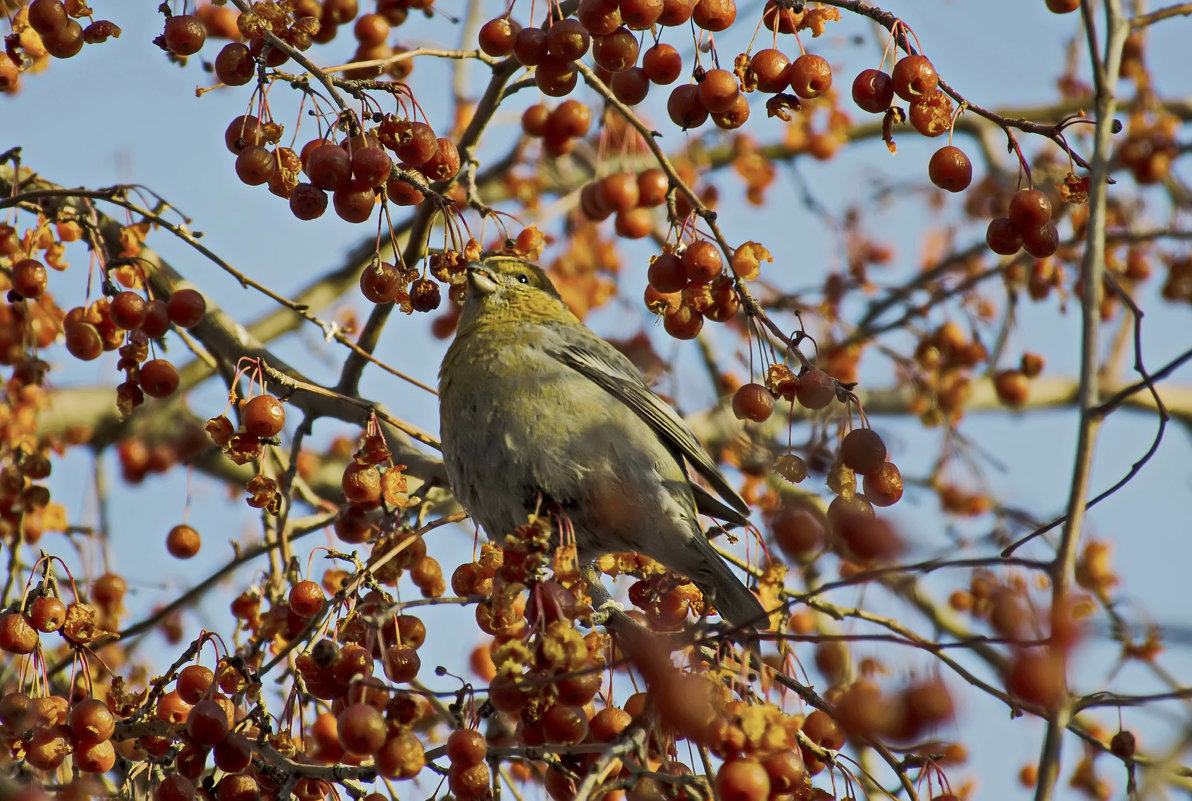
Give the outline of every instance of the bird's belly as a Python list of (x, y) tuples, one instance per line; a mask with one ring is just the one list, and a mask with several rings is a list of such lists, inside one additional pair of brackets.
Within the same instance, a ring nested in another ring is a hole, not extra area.
[(681, 466), (648, 426), (631, 409), (581, 375), (568, 369), (538, 370), (531, 381), (508, 382), (491, 373), (484, 383), (469, 380), (468, 387), (450, 388), (463, 393), (452, 406), (463, 413), (442, 416), (447, 472), (459, 499), (491, 537), (499, 538), (527, 520), (530, 512), (560, 511), (571, 521), (581, 552), (589, 555), (619, 550), (643, 550), (640, 546), (642, 528), (656, 528), (661, 509), (678, 501), (692, 507), (690, 499), (669, 497), (672, 491), (684, 496), (690, 493)]

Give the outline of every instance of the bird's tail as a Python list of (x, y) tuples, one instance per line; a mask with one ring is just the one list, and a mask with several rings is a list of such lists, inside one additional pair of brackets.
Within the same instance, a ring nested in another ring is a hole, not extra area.
[(692, 546), (684, 549), (686, 566), (675, 565), (674, 569), (690, 578), (712, 602), (722, 617), (734, 626), (763, 629), (768, 627), (768, 615), (758, 599), (740, 580), (701, 532), (693, 540)]

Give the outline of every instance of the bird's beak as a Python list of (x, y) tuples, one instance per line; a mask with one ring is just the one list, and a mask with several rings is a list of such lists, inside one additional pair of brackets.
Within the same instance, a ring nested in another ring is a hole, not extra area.
[(472, 263), (467, 268), (467, 276), (469, 288), (475, 292), (477, 296), (488, 295), (494, 292), (499, 287), (492, 274), (485, 269), (481, 263)]

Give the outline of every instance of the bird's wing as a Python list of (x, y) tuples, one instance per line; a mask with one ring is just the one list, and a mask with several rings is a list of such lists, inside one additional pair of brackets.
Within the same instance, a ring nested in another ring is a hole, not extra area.
[(551, 356), (596, 383), (639, 415), (668, 445), (677, 450), (728, 504), (743, 515), (748, 515), (749, 507), (714, 463), (689, 427), (678, 414), (646, 385), (631, 361), (611, 345), (585, 329), (580, 329), (578, 336), (573, 328), (558, 327), (560, 345), (549, 350)]
[(732, 527), (749, 525), (749, 520), (746, 515), (731, 507), (718, 498), (709, 490), (701, 485), (689, 481), (688, 483), (692, 490), (697, 511), (702, 515), (713, 518), (720, 521), (720, 530), (712, 529), (707, 532), (709, 537), (713, 538), (719, 533)]

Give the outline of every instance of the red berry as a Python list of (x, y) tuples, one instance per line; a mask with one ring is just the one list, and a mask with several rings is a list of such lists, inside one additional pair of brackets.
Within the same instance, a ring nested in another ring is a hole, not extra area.
[(375, 466), (361, 464), (353, 460), (345, 469), (341, 481), (341, 487), (348, 502), (360, 505), (375, 505), (380, 499), (381, 489), (379, 472)]
[(617, 0), (581, 0), (576, 11), (577, 19), (592, 36), (603, 36), (612, 33), (621, 23), (621, 15)]
[(686, 305), (680, 305), (674, 313), (666, 314), (663, 319), (663, 327), (669, 335), (677, 339), (686, 340), (695, 338), (702, 328), (704, 318), (701, 313)]
[(147, 304), (144, 298), (136, 292), (128, 291), (122, 291), (112, 298), (109, 312), (112, 321), (120, 328), (127, 330), (135, 330), (141, 328), (145, 320), (147, 309)]
[(865, 474), (863, 486), (865, 496), (873, 504), (877, 506), (888, 506), (898, 501), (903, 493), (903, 480), (897, 466), (890, 462), (884, 462), (873, 471)]
[(67, 350), (76, 358), (86, 361), (94, 360), (103, 353), (103, 341), (97, 328), (91, 323), (79, 320), (65, 323), (64, 328), (64, 340)]
[(1022, 231), (1022, 247), (1032, 256), (1039, 259), (1045, 258), (1054, 254), (1058, 248), (1059, 242), (1058, 230), (1053, 223), (1048, 222), (1038, 228)]
[(648, 207), (664, 205), (666, 199), (666, 195), (669, 190), (669, 179), (664, 171), (659, 168), (648, 168), (637, 175), (637, 179), (639, 199), (639, 205)]
[(519, 62), (526, 66), (537, 66), (548, 53), (546, 38), (546, 32), (539, 28), (531, 26), (522, 29), (516, 34), (513, 51)]
[(1021, 370), (1000, 370), (994, 377), (994, 388), (999, 399), (1004, 403), (1013, 407), (1020, 407), (1025, 404), (1029, 393), (1029, 380)]
[(239, 154), (241, 150), (250, 145), (262, 145), (266, 142), (261, 124), (257, 116), (247, 115), (240, 115), (231, 121), (225, 131), (224, 139), (227, 149), (234, 154)]
[(773, 49), (763, 49), (754, 53), (750, 61), (750, 66), (757, 78), (757, 87), (759, 91), (774, 93), (783, 92), (789, 84), (789, 59), (780, 51)]
[(632, 67), (613, 74), (609, 86), (618, 100), (629, 106), (639, 105), (645, 99), (648, 94), (651, 83), (645, 71), (639, 67)]
[(706, 240), (700, 240), (687, 246), (682, 255), (681, 259), (687, 279), (691, 282), (701, 284), (708, 283), (721, 274), (723, 269), (723, 262), (719, 251), (713, 243)]
[(672, 27), (685, 24), (692, 17), (696, 0), (663, 0), (663, 11), (659, 19), (659, 25)]
[(563, 101), (557, 108), (547, 114), (543, 127), (543, 135), (550, 137), (571, 138), (577, 138), (585, 136), (590, 128), (592, 117), (591, 109), (583, 102), (572, 99)]
[(392, 160), (379, 146), (367, 146), (356, 149), (352, 154), (350, 160), (351, 170), (357, 189), (378, 187), (389, 179), (391, 169), (393, 165)]
[(803, 20), (805, 15), (804, 11), (797, 12), (790, 8), (791, 4), (784, 2), (780, 5), (777, 0), (767, 0), (763, 10), (762, 22), (768, 30), (786, 34), (796, 33), (797, 27)]
[(851, 431), (843, 438), (841, 445), (841, 458), (845, 465), (857, 473), (866, 474), (875, 470), (886, 460), (887, 450), (885, 444), (879, 435), (870, 428), (859, 428)]
[(38, 260), (26, 258), (19, 261), (12, 267), (12, 284), (14, 291), (22, 297), (29, 299), (34, 299), (40, 297), (46, 289), (48, 278), (46, 267)]
[(697, 84), (701, 104), (710, 114), (718, 114), (729, 110), (738, 98), (740, 91), (736, 76), (732, 72), (722, 69), (714, 69), (706, 72), (703, 81)]
[(747, 120), (749, 116), (749, 106), (745, 94), (738, 94), (730, 108), (723, 112), (712, 114), (712, 120), (717, 127), (726, 130), (733, 130), (742, 126)]
[(1021, 232), (1039, 228), (1051, 220), (1052, 208), (1050, 201), (1042, 191), (1035, 189), (1021, 189), (1015, 193), (1010, 202), (1008, 217)]
[(318, 584), (312, 581), (305, 580), (297, 583), (292, 587), (288, 598), (290, 610), (299, 618), (307, 619), (319, 612), (325, 600), (324, 592)]
[(31, 603), (29, 615), (31, 622), (38, 631), (45, 633), (51, 633), (60, 629), (65, 622), (67, 609), (61, 600), (53, 596), (39, 596)]
[(182, 288), (174, 292), (167, 301), (167, 310), (171, 322), (182, 328), (192, 328), (202, 320), (206, 313), (206, 302), (201, 293), (194, 289), (188, 288)]
[(995, 253), (1002, 255), (1014, 255), (1022, 248), (1022, 236), (1019, 230), (1008, 217), (999, 217), (991, 220), (987, 229), (986, 238), (987, 246)]
[(482, 25), (478, 34), (478, 42), (481, 50), (490, 56), (503, 58), (513, 52), (514, 44), (517, 34), (511, 21), (506, 17), (499, 17), (490, 20)]
[(543, 104), (534, 104), (526, 109), (522, 115), (522, 130), (528, 136), (540, 138), (546, 136), (547, 125), (552, 112)]
[(618, 211), (615, 218), (614, 229), (618, 236), (629, 239), (642, 239), (650, 235), (653, 229), (654, 219), (648, 208), (636, 207), (623, 211)]
[(382, 262), (374, 266), (365, 268), (361, 273), (360, 284), (361, 292), (366, 298), (374, 303), (385, 303), (394, 301), (401, 286), (401, 275), (393, 263)]
[(455, 177), (459, 172), (461, 165), (459, 153), (455, 142), (449, 138), (441, 137), (436, 140), (436, 149), (433, 155), (421, 164), (421, 169), (429, 181), (446, 181)]
[(395, 152), (399, 159), (407, 164), (414, 166), (420, 166), (434, 156), (438, 149), (438, 139), (432, 127), (426, 123), (418, 122), (407, 122), (402, 128), (401, 134), (397, 139)]
[(372, 189), (362, 190), (353, 190), (345, 188), (334, 190), (332, 197), (332, 205), (337, 215), (343, 220), (353, 223), (361, 223), (369, 220), (376, 202), (376, 195)]
[(328, 201), (326, 193), (321, 189), (309, 183), (299, 183), (292, 189), (289, 199), (289, 206), (295, 217), (301, 220), (309, 220), (318, 218), (325, 212)]
[(351, 176), (351, 161), (347, 152), (337, 145), (326, 143), (314, 148), (307, 157), (304, 163), (304, 170), (314, 186), (332, 192), (347, 185)]
[(229, 723), (227, 712), (216, 700), (208, 698), (200, 701), (192, 707), (187, 717), (186, 724), (187, 734), (192, 742), (205, 747), (210, 747), (219, 743), (228, 735)]
[(243, 407), (243, 421), (246, 432), (252, 437), (265, 438), (277, 435), (283, 428), (285, 421), (285, 410), (283, 404), (272, 395), (262, 394), (249, 400)]
[(796, 396), (800, 404), (809, 409), (816, 410), (828, 406), (836, 397), (836, 383), (834, 378), (821, 370), (812, 369), (800, 374)]
[(190, 559), (199, 552), (201, 545), (201, 539), (199, 533), (189, 525), (182, 524), (172, 527), (167, 536), (166, 546), (169, 553), (177, 559)]
[(854, 80), (852, 86), (852, 96), (854, 101), (862, 110), (873, 113), (884, 113), (892, 103), (894, 92), (893, 84), (889, 75), (877, 69), (867, 69), (860, 72)]
[(700, 101), (698, 87), (693, 84), (686, 84), (675, 87), (668, 98), (667, 107), (668, 114), (674, 123), (684, 129), (695, 128), (703, 124), (707, 119), (709, 114)]
[(830, 66), (826, 60), (820, 56), (813, 54), (804, 54), (795, 59), (788, 68), (788, 75), (792, 89), (800, 98), (809, 99), (818, 97), (829, 89), (832, 83), (832, 75)]
[(180, 382), (180, 377), (174, 365), (167, 360), (158, 358), (146, 361), (140, 368), (139, 384), (144, 393), (152, 397), (159, 398), (167, 397), (176, 391)]
[(183, 56), (188, 56), (198, 52), (202, 47), (206, 38), (206, 30), (202, 23), (193, 15), (175, 15), (166, 21), (163, 36), (166, 45), (173, 53)]
[(713, 32), (718, 32), (729, 28), (736, 19), (737, 11), (734, 0), (697, 0), (692, 12), (692, 19), (698, 27)]
[(643, 31), (651, 28), (660, 18), (664, 9), (664, 0), (620, 0), (619, 6), (621, 15), (625, 25), (633, 30)]
[(546, 33), (546, 41), (548, 53), (556, 58), (566, 61), (574, 61), (586, 54), (590, 45), (590, 34), (578, 20), (571, 18), (567, 18), (553, 23)]
[(87, 743), (108, 740), (114, 733), (116, 718), (103, 701), (91, 698), (80, 701), (72, 706), (65, 722), (79, 742)]
[(682, 68), (682, 57), (673, 46), (663, 43), (658, 43), (646, 50), (642, 58), (642, 68), (653, 84), (666, 85), (674, 82), (678, 77)]
[(33, 0), (28, 7), (28, 22), (38, 34), (46, 35), (64, 26), (70, 20), (62, 0)]
[(765, 801), (770, 794), (771, 784), (766, 770), (755, 758), (736, 757), (721, 764), (716, 776), (715, 785), (718, 797), (727, 801)]
[(364, 703), (354, 703), (344, 708), (337, 717), (338, 736), (342, 747), (351, 754), (362, 756), (370, 756), (376, 752), (384, 745), (387, 735), (385, 719), (374, 707)]
[(169, 330), (170, 322), (168, 307), (167, 303), (160, 299), (154, 299), (146, 302), (145, 317), (140, 330), (148, 337), (154, 339), (162, 337)]
[(240, 180), (247, 185), (252, 186), (264, 184), (272, 178), (276, 170), (276, 161), (273, 153), (263, 146), (257, 145), (249, 145), (241, 150), (237, 157), (235, 164), (235, 170)]
[(966, 154), (959, 148), (950, 145), (939, 149), (932, 156), (929, 162), (929, 177), (934, 185), (951, 192), (961, 192), (970, 185), (972, 177), (972, 165)]
[(625, 172), (618, 172), (607, 176), (599, 182), (597, 192), (597, 199), (604, 206), (614, 211), (626, 211), (638, 205), (639, 193), (636, 177), (633, 173)]
[(750, 383), (742, 386), (734, 393), (732, 401), (732, 408), (735, 415), (738, 419), (756, 422), (762, 422), (769, 418), (773, 411), (774, 400), (768, 389), (763, 385), (755, 383)]
[(110, 740), (103, 740), (92, 742), (81, 742), (77, 744), (73, 753), (74, 764), (80, 772), (97, 774), (105, 773), (114, 767), (116, 756), (115, 748)]
[(484, 735), (474, 729), (459, 729), (452, 732), (447, 741), (446, 748), (448, 758), (453, 763), (478, 764), (484, 761), (487, 751), (487, 742)]
[(688, 283), (685, 270), (679, 257), (669, 253), (665, 253), (654, 258), (648, 269), (647, 278), (650, 285), (658, 291), (663, 293), (680, 292)]
[(779, 547), (792, 559), (800, 560), (823, 546), (826, 538), (826, 529), (823, 516), (807, 506), (792, 503), (781, 506), (770, 521), (770, 528)]
[(56, 58), (70, 58), (79, 53), (85, 41), (83, 30), (79, 22), (73, 19), (68, 19), (62, 26), (48, 32), (42, 36), (42, 43), (47, 53)]
[(594, 37), (592, 43), (592, 56), (597, 65), (612, 72), (616, 72), (633, 66), (637, 60), (639, 49), (637, 37), (623, 25), (607, 36)]
[(257, 66), (248, 47), (241, 42), (231, 42), (224, 45), (216, 57), (214, 67), (217, 78), (227, 86), (239, 86), (249, 83), (255, 75)]
[(357, 17), (353, 26), (353, 35), (362, 47), (368, 47), (382, 45), (387, 39), (390, 32), (390, 24), (382, 15), (371, 13)]

